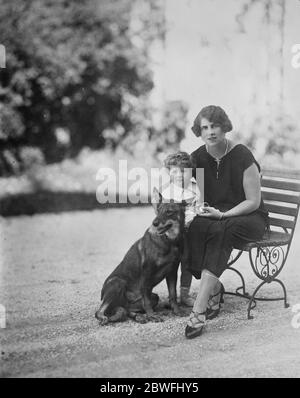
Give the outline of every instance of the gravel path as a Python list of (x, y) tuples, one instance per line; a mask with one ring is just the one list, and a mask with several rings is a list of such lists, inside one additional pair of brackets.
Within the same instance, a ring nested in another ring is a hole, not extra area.
[[(122, 258), (129, 246), (142, 234), (153, 218), (153, 210), (149, 208), (134, 208), (58, 214), (51, 214), (1, 219), (1, 278), (0, 303), (7, 308), (7, 329), (0, 329), (1, 343), (0, 376), (5, 377), (269, 377), (300, 377), (300, 328), (292, 328), (292, 306), (300, 302), (299, 225), (286, 268), (282, 273), (282, 279), (287, 285), (291, 307), (284, 310), (282, 302), (260, 303), (253, 313), (255, 318), (249, 322), (246, 318), (246, 300), (226, 295), (221, 315), (208, 324), (205, 333), (200, 337), (190, 341), (184, 338), (184, 329), (187, 318), (165, 313), (163, 323), (136, 324), (132, 321), (100, 327), (93, 315), (98, 306), (102, 282)], [(246, 276), (249, 292), (255, 288), (257, 282), (244, 255), (239, 261), (239, 267)], [(234, 288), (238, 282), (237, 276), (227, 271), (222, 279), (227, 288)], [(167, 289), (164, 281), (154, 290), (159, 294), (163, 304), (166, 300)], [(279, 284), (265, 288), (266, 295), (279, 292)], [(192, 291), (196, 293), (197, 281), (193, 280)]]

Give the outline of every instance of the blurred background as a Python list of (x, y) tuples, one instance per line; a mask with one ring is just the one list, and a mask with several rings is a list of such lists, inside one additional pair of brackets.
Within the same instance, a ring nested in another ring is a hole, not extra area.
[[(6, 47), (6, 67), (0, 70), (0, 198), (39, 192), (90, 192), (95, 196), (97, 170), (101, 167), (111, 167), (118, 170), (118, 159), (127, 159), (129, 167), (159, 167), (166, 154), (180, 148), (190, 152), (202, 144), (201, 139), (194, 137), (190, 129), (194, 118), (202, 107), (209, 104), (216, 104), (225, 108), (235, 127), (229, 138), (240, 141), (252, 149), (262, 166), (279, 166), (285, 168), (300, 168), (299, 116), (300, 112), (300, 70), (292, 65), (292, 46), (300, 42), (300, 0), (294, 0), (137, 0), (85, 0), (78, 2), (63, 0), (0, 0), (0, 44)], [(2, 201), (1, 213), (5, 213), (7, 204)]]

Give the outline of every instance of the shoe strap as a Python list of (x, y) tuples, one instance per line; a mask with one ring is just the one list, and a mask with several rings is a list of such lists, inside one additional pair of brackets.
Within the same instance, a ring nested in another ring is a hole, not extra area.
[[(223, 286), (223, 284), (221, 284), (219, 292), (218, 292), (215, 294), (210, 296), (208, 302), (208, 307), (211, 309), (216, 309), (212, 307), (214, 307), (219, 306), (221, 298), (222, 293), (224, 289)], [(215, 296), (216, 297), (219, 296), (217, 300), (214, 300)]]
[(208, 308), (218, 307), (220, 303), (220, 299), (221, 297), (217, 300), (212, 299), (216, 296), (212, 296), (214, 297), (210, 297), (208, 301)]
[[(197, 327), (202, 326), (206, 323), (205, 320), (206, 311), (202, 313), (197, 313), (193, 311), (192, 311), (190, 315), (189, 321), (192, 327)], [(204, 317), (202, 319), (198, 317), (201, 315)]]

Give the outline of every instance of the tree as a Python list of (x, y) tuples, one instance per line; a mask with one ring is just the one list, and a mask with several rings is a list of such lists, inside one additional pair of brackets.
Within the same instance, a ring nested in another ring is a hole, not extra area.
[[(56, 161), (66, 156), (75, 156), (82, 147), (100, 148), (104, 146), (109, 138), (112, 146), (116, 146), (135, 130), (135, 116), (130, 105), (132, 99), (145, 103), (147, 96), (153, 85), (147, 52), (152, 40), (162, 34), (163, 28), (159, 2), (155, 0), (147, 2), (149, 11), (144, 17), (139, 31), (133, 32), (130, 25), (133, 2), (128, 0), (84, 0), (80, 2), (73, 2), (65, 0), (31, 0), (0, 0), (0, 37), (7, 50), (7, 67), (0, 72), (0, 100), (2, 104), (0, 108), (0, 142), (5, 149), (25, 145), (40, 147), (48, 161)], [(69, 145), (63, 146), (59, 144), (58, 128), (63, 128), (69, 136)], [(10, 111), (16, 121), (12, 126), (6, 125), (5, 118)], [(135, 39), (142, 32), (142, 45), (137, 45)], [(107, 131), (115, 132), (110, 137)]]

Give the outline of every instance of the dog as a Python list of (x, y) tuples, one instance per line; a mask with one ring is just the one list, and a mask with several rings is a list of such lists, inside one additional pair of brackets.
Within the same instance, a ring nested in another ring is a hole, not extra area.
[(154, 207), (156, 216), (151, 225), (146, 231), (143, 237), (133, 244), (121, 262), (107, 278), (102, 286), (100, 307), (95, 315), (101, 325), (113, 322), (123, 321), (130, 317), (141, 323), (151, 321), (158, 322), (163, 320), (154, 312), (159, 300), (158, 294), (152, 293), (152, 289), (165, 278), (168, 288), (170, 306), (175, 314), (180, 315), (181, 313), (177, 303), (176, 285), (178, 267), (182, 257), (183, 251), (184, 217), (185, 203), (164, 203), (159, 192), (154, 190)]

